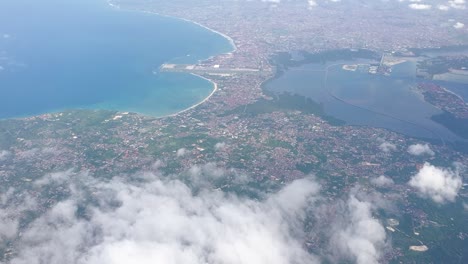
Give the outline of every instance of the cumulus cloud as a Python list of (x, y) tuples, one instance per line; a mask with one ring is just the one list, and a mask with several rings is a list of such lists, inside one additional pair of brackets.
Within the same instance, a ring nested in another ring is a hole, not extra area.
[(462, 186), (462, 179), (459, 175), (459, 171), (437, 167), (426, 162), (418, 172), (418, 173), (411, 178), (408, 184), (416, 189), (422, 197), (429, 198), (435, 202), (441, 204), (455, 201), (459, 191)]
[(435, 154), (429, 146), (428, 144), (415, 144), (409, 146), (407, 151), (412, 155), (419, 156), (423, 155), (427, 155), (431, 156), (435, 155)]
[[(17, 253), (9, 263), (15, 264), (54, 263), (97, 263), (101, 264), (112, 263), (253, 263), (318, 263), (318, 258), (309, 253), (303, 246), (301, 239), (302, 228), (307, 206), (314, 201), (319, 194), (320, 186), (312, 179), (303, 179), (295, 181), (275, 193), (267, 194), (259, 200), (209, 188), (205, 188), (195, 193), (185, 182), (172, 177), (148, 173), (137, 180), (126, 177), (99, 181), (86, 174), (69, 177), (70, 172), (65, 172), (63, 177), (56, 174), (47, 175), (34, 185), (38, 186), (48, 183), (61, 182), (68, 177), (81, 183), (70, 184), (70, 197), (57, 203), (23, 229), (17, 243)], [(16, 229), (18, 224), (6, 222), (0, 229)], [(207, 168), (201, 168), (193, 173), (197, 174)], [(82, 191), (88, 188), (93, 192)]]
[(216, 143), (214, 147), (216, 151), (220, 151), (225, 149), (227, 145), (226, 144), (225, 142), (219, 142), (217, 143)]
[(379, 187), (389, 186), (394, 184), (394, 181), (390, 178), (387, 177), (383, 175), (378, 176), (380, 177), (373, 178), (370, 180), (372, 184), (373, 184)]
[(34, 184), (40, 187), (52, 184), (62, 184), (68, 182), (75, 174), (72, 169), (64, 172), (59, 172), (49, 173), (47, 174), (43, 177), (35, 181)]
[(340, 251), (345, 257), (353, 259), (357, 264), (377, 264), (381, 258), (387, 243), (385, 230), (383, 226), (372, 214), (372, 203), (358, 199), (355, 195), (351, 195), (348, 200), (343, 206), (344, 212), (337, 222), (332, 223), (333, 229), (333, 233), (332, 246)]
[(456, 29), (460, 29), (464, 28), (465, 25), (463, 23), (459, 22), (456, 23), (452, 26)]
[(10, 189), (0, 194), (0, 246), (4, 246), (3, 242), (16, 236), (18, 227), (19, 225), (19, 221), (18, 217), (11, 217), (14, 215), (15, 209), (18, 210), (18, 208), (14, 208), (7, 205), (10, 203), (13, 196), (14, 189)]
[(5, 160), (11, 156), (11, 152), (10, 152), (6, 150), (0, 150), (0, 161), (4, 161)]
[(423, 4), (411, 3), (413, 4), (409, 4), (409, 6), (411, 9), (420, 10), (428, 10), (432, 8), (432, 5), (427, 4)]
[(18, 191), (13, 188), (9, 188), (0, 192), (0, 249), (17, 236), (19, 231), (20, 217), (26, 211), (31, 210), (37, 207), (35, 200), (28, 194), (18, 192)]
[(379, 147), (380, 150), (387, 153), (388, 152), (395, 151), (397, 149), (396, 145), (388, 142), (384, 142), (380, 144)]
[(195, 165), (190, 168), (187, 173), (188, 179), (192, 186), (199, 187), (206, 187), (221, 179), (223, 179), (227, 172), (223, 169), (218, 167), (213, 163), (206, 163), (208, 164)]
[(450, 0), (452, 1), (448, 1), (448, 5), (452, 8), (457, 9), (466, 9), (466, 1), (464, 0)]
[(439, 10), (446, 11), (450, 9), (448, 6), (444, 5), (438, 5), (437, 7)]
[(317, 6), (317, 2), (314, 0), (308, 0), (307, 3), (308, 1), (309, 8), (311, 8), (315, 6)]
[[(377, 193), (365, 193), (353, 190), (342, 199), (331, 201), (322, 196), (320, 184), (313, 176), (293, 181), (281, 187), (265, 188), (249, 190), (250, 177), (237, 174), (235, 170), (220, 168), (214, 163), (196, 165), (184, 172), (174, 175), (163, 174), (158, 170), (161, 165), (158, 161), (151, 171), (103, 179), (89, 173), (71, 170), (48, 174), (28, 184), (28, 191), (11, 190), (0, 193), (0, 241), (7, 241), (0, 248), (11, 247), (14, 253), (7, 262), (11, 264), (60, 263), (92, 264), (161, 263), (230, 263), (291, 263), (295, 264), (316, 263), (327, 260), (363, 263), (377, 263), (389, 247), (383, 226), (374, 216), (377, 208), (388, 210), (383, 205), (389, 202)], [(309, 241), (321, 241), (318, 250), (311, 249)], [(22, 223), (25, 215), (34, 217)], [(311, 236), (319, 236), (318, 240), (311, 240)], [(36, 213), (25, 213), (28, 209)]]
[(185, 148), (181, 148), (177, 150), (176, 155), (178, 157), (184, 157), (182, 156), (186, 155), (187, 151)]
[[(2, 209), (0, 209), (0, 241), (4, 241), (8, 239), (10, 239), (16, 236), (19, 223), (18, 219), (12, 219), (4, 216), (8, 214)], [(0, 242), (0, 245), (4, 243)]]

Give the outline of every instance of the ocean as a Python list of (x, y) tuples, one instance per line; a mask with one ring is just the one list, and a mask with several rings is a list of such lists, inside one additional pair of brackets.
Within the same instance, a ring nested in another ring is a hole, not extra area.
[(157, 70), (162, 63), (175, 62), (194, 63), (222, 53), (230, 52), (233, 48), (229, 40), (214, 32), (189, 22), (178, 19), (140, 12), (124, 10), (112, 7), (104, 0), (17, 0), (0, 2), (0, 119), (28, 116), (71, 109), (100, 109), (135, 112), (152, 116), (161, 116), (173, 114), (196, 104), (205, 99), (213, 91), (213, 84), (207, 80), (185, 73), (161, 73)]

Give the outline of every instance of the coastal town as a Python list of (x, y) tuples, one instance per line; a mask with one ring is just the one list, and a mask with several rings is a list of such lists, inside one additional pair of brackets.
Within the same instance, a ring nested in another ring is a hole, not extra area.
[(448, 112), (452, 114), (456, 117), (462, 119), (468, 119), (468, 106), (461, 97), (446, 89), (438, 85), (431, 83), (422, 83), (417, 86), (422, 92), (426, 101), (427, 101), (441, 109)]
[[(247, 192), (253, 186), (268, 190), (275, 190), (294, 180), (314, 175), (321, 183), (326, 201), (336, 201), (356, 190), (369, 196), (379, 193), (393, 208), (375, 213), (372, 217), (380, 219), (394, 243), (381, 257), (380, 263), (421, 263), (429, 257), (423, 252), (433, 249), (453, 263), (465, 255), (468, 229), (465, 223), (468, 199), (468, 188), (460, 188), (455, 206), (440, 210), (441, 205), (422, 200), (408, 183), (426, 164), (432, 164), (461, 175), (467, 182), (465, 167), (468, 162), (467, 141), (445, 142), (435, 139), (411, 137), (378, 127), (347, 125), (344, 121), (328, 116), (320, 104), (291, 93), (275, 97), (264, 91), (263, 84), (282, 72), (273, 57), (280, 52), (318, 54), (328, 50), (363, 49), (378, 53), (376, 63), (365, 69), (372, 74), (389, 74), (392, 66), (417, 56), (410, 49), (468, 45), (468, 40), (460, 37), (468, 30), (452, 27), (458, 21), (468, 22), (462, 13), (454, 13), (449, 23), (444, 15), (430, 16), (426, 12), (441, 12), (437, 10), (396, 9), (399, 3), (390, 3), (388, 8), (380, 9), (382, 19), (375, 19), (375, 3), (349, 10), (346, 3), (339, 5), (330, 0), (314, 6), (306, 1), (195, 1), (187, 7), (187, 1), (110, 0), (114, 8), (145, 11), (192, 21), (228, 38), (233, 43), (233, 51), (192, 64), (167, 63), (154, 70), (154, 74), (171, 72), (195, 74), (214, 83), (214, 91), (203, 102), (171, 116), (153, 117), (133, 113), (101, 110), (75, 110), (0, 121), (0, 184), (16, 190), (32, 188), (27, 186), (50, 172), (74, 170), (105, 178), (115, 175), (130, 175), (141, 171), (162, 172), (166, 175), (178, 175), (197, 170), (222, 171), (223, 181), (213, 181), (214, 188), (224, 190), (240, 189)], [(462, 98), (427, 79), (422, 79), (417, 88), (425, 101), (463, 120), (468, 120), (468, 106)], [(60, 186), (32, 196), (45, 201), (36, 210), (43, 213), (68, 193)], [(312, 252), (319, 252), (324, 243), (322, 234), (315, 229), (302, 239), (305, 247)], [(0, 247), (0, 263), (7, 262), (15, 252), (14, 241)], [(347, 65), (342, 68), (352, 72), (359, 68), (359, 64)], [(237, 178), (248, 177), (247, 184), (239, 184)], [(332, 219), (335, 213), (331, 209), (325, 213)], [(446, 246), (443, 241), (457, 241), (452, 244)]]

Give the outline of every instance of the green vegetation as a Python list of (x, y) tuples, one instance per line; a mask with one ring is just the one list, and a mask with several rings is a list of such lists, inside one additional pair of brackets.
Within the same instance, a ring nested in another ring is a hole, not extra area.
[(431, 117), (432, 120), (444, 126), (457, 135), (463, 138), (468, 139), (468, 120), (455, 117), (454, 115), (448, 112), (444, 111), (444, 113), (437, 115)]
[(281, 111), (285, 112), (290, 111), (300, 111), (304, 113), (313, 114), (317, 115), (330, 124), (336, 126), (340, 126), (345, 125), (345, 121), (341, 120), (325, 114), (324, 110), (322, 105), (317, 103), (310, 99), (302, 96), (289, 94), (290, 93), (286, 93), (279, 95), (275, 100), (269, 100), (261, 99), (254, 103), (246, 106), (239, 107), (231, 111), (226, 113), (225, 115), (233, 114), (234, 113), (251, 115), (256, 116), (260, 114), (276, 112), (277, 111)]
[(468, 56), (460, 56), (458, 57), (439, 57), (422, 61), (418, 65), (418, 69), (428, 73), (430, 75), (446, 73), (451, 69), (460, 69), (468, 64)]
[(301, 60), (293, 60), (291, 53), (282, 52), (278, 53), (271, 58), (271, 63), (275, 65), (280, 69), (286, 69), (289, 67), (295, 67), (300, 66), (305, 64), (316, 63), (323, 63), (337, 61), (342, 60), (365, 59), (380, 59), (380, 54), (369, 50), (361, 49), (356, 50), (346, 49), (336, 50), (325, 51), (318, 53), (311, 53), (304, 51), (299, 53), (304, 58)]

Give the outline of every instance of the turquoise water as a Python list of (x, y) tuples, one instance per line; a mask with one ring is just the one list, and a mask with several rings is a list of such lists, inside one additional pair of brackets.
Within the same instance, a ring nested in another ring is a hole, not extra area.
[(191, 63), (222, 53), (229, 52), (233, 48), (227, 39), (206, 29), (185, 21), (140, 12), (126, 11), (110, 7), (105, 0), (16, 0), (14, 1), (0, 1), (0, 118), (18, 117), (75, 108), (95, 108), (124, 111), (131, 111), (154, 116), (160, 116), (174, 113), (198, 103), (212, 92), (213, 86), (209, 81), (184, 73), (160, 73), (156, 70), (165, 62), (180, 61)]

